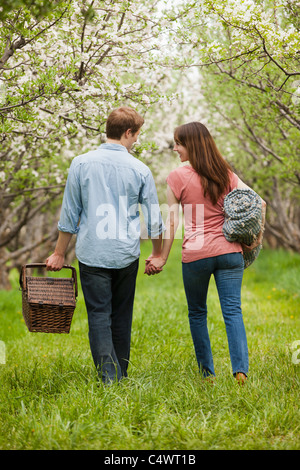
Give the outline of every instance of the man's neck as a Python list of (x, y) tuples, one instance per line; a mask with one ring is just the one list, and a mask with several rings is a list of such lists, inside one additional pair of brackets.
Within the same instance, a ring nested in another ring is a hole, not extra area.
[(121, 145), (125, 147), (129, 152), (128, 146), (127, 148), (128, 143), (123, 140), (125, 139), (118, 140), (107, 138), (106, 142), (108, 143)]
[(106, 141), (108, 143), (117, 144), (122, 145), (121, 142), (121, 140), (117, 140), (109, 138), (107, 138)]

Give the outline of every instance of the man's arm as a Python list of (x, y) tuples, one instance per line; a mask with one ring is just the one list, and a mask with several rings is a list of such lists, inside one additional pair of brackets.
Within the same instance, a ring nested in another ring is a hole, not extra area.
[(159, 237), (151, 239), (152, 245), (152, 255), (153, 257), (157, 257), (160, 256), (161, 252), (162, 244), (162, 234), (160, 234)]
[(155, 274), (160, 272), (166, 263), (173, 243), (178, 226), (179, 222), (179, 202), (176, 198), (171, 188), (168, 185), (167, 190), (167, 198), (168, 202), (169, 210), (168, 216), (166, 224), (166, 230), (162, 250), (159, 256), (155, 256), (152, 254), (146, 261), (146, 267), (145, 274)]
[(54, 253), (46, 259), (47, 270), (53, 271), (57, 271), (61, 270), (65, 262), (65, 254), (73, 234), (77, 234), (79, 227), (80, 214), (82, 209), (81, 194), (78, 173), (77, 175), (78, 168), (75, 164), (76, 159), (74, 159), (71, 164), (69, 171), (63, 198), (60, 217), (58, 224), (58, 228), (59, 234)]
[(160, 256), (162, 246), (162, 242), (163, 232), (165, 230), (158, 201), (157, 193), (155, 183), (152, 174), (149, 169), (148, 175), (146, 176), (144, 184), (140, 193), (139, 202), (141, 206), (144, 216), (147, 229), (148, 235), (151, 240), (152, 244), (152, 253), (149, 258), (156, 257)]
[(72, 233), (64, 232), (59, 231), (59, 234), (54, 253), (50, 256), (47, 258), (46, 262), (47, 270), (52, 271), (57, 271), (61, 270), (65, 262), (65, 254), (72, 236)]

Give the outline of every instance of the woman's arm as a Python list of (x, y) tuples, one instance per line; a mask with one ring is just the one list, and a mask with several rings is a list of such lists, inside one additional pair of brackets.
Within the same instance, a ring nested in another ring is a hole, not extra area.
[[(266, 206), (267, 206), (266, 202), (261, 198), (262, 204), (262, 217), (261, 230), (258, 235), (255, 241), (249, 246), (242, 244), (243, 248), (247, 251), (251, 251), (252, 250), (262, 243), (263, 236), (265, 223), (266, 210)], [(237, 188), (240, 189), (248, 189), (253, 190), (238, 178), (238, 183)]]

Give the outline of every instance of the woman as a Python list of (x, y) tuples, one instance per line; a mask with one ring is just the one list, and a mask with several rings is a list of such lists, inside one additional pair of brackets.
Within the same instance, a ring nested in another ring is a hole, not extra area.
[[(166, 232), (161, 255), (155, 258), (151, 256), (146, 262), (146, 273), (150, 275), (161, 271), (167, 260), (178, 225), (179, 202), (183, 207), (185, 232), (182, 248), (182, 269), (184, 286), (188, 305), (190, 328), (198, 364), (204, 378), (215, 376), (213, 360), (207, 325), (207, 306), (206, 302), (210, 276), (214, 275), (226, 329), (233, 374), (241, 384), (245, 382), (248, 371), (248, 355), (247, 342), (241, 308), (241, 288), (244, 266), (243, 249), (252, 249), (262, 242), (263, 227), (256, 241), (250, 247), (242, 246), (239, 242), (227, 242), (221, 230), (224, 222), (223, 202), (226, 195), (235, 188), (249, 188), (232, 172), (228, 163), (224, 160), (207, 128), (199, 122), (192, 122), (175, 128), (174, 138), (175, 142), (174, 151), (178, 152), (181, 162), (189, 162), (189, 165), (182, 166), (172, 171), (167, 178), (167, 195), (169, 210)], [(263, 200), (263, 225), (266, 205)]]

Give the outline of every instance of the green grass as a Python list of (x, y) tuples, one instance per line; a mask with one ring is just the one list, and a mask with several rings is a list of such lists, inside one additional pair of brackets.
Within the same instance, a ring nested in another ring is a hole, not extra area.
[(299, 449), (299, 380), (300, 362), (292, 346), (300, 339), (299, 316), (300, 292), (300, 256), (283, 251), (262, 250), (258, 260), (245, 271), (243, 287), (243, 311), (248, 340), (250, 367), (248, 383), (243, 387), (239, 387), (232, 376), (225, 330), (215, 286), (212, 280), (209, 292), (209, 325), (217, 378), (214, 385), (202, 380), (198, 372), (188, 324), (187, 310), (181, 275), (180, 244), (179, 240), (174, 246), (168, 263), (161, 275), (150, 277), (143, 275), (144, 260), (150, 252), (149, 242), (143, 243), (135, 303), (129, 376), (123, 383), (105, 388), (97, 384), (87, 336), (87, 321), (81, 289), (69, 335), (29, 333), (23, 321), (21, 309), (21, 294), (18, 290), (17, 275), (13, 280), (14, 288), (11, 292), (0, 291), (1, 339), (6, 346), (6, 362), (0, 365), (0, 449), (119, 449), (171, 450), (222, 449), (263, 449), (286, 450)]

